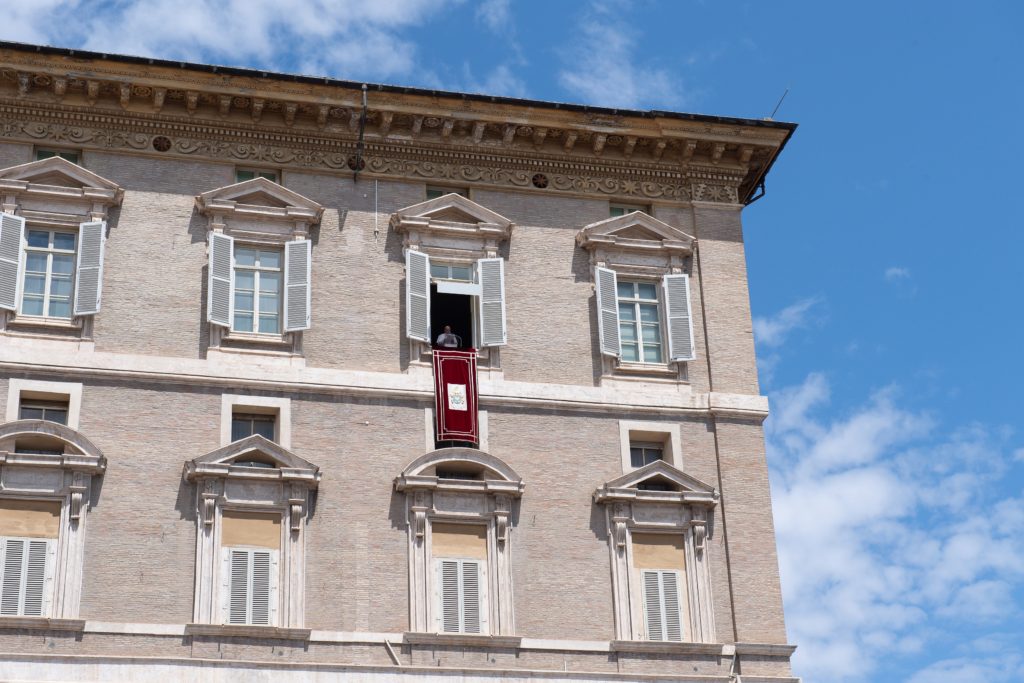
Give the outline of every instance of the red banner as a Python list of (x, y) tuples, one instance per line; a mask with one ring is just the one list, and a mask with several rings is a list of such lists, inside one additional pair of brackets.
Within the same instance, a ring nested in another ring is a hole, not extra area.
[(476, 360), (476, 353), (475, 349), (465, 350), (433, 349), (433, 362), (435, 395), (436, 440), (441, 441), (461, 441), (478, 443), (478, 406)]

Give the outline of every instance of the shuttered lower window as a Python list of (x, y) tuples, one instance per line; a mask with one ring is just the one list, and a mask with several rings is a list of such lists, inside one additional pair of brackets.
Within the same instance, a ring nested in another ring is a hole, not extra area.
[(680, 592), (681, 573), (674, 570), (644, 570), (640, 573), (642, 577), (644, 616), (648, 640), (681, 642), (683, 638)]
[(450, 633), (487, 634), (485, 575), (484, 564), (477, 560), (455, 559), (437, 559), (439, 604), (438, 615), (439, 631)]
[(251, 625), (276, 625), (277, 611), (278, 553), (271, 550), (228, 547), (223, 549), (223, 558), (224, 622), (228, 624)]
[(2, 573), (0, 580), (0, 616), (48, 616), (52, 593), (55, 543), (53, 539), (0, 537), (0, 566)]

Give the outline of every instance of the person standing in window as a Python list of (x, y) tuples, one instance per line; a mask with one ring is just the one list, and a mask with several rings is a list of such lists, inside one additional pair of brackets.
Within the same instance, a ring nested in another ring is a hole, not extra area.
[(460, 348), (462, 345), (462, 341), (460, 337), (452, 332), (450, 325), (445, 325), (442, 333), (437, 337), (436, 345), (443, 348)]

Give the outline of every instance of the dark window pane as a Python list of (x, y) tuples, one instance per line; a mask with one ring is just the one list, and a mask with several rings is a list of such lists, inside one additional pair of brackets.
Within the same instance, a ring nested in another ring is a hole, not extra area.
[(57, 409), (46, 409), (44, 419), (61, 424), (67, 424), (67, 410)]
[(20, 409), (20, 419), (43, 419), (43, 409), (34, 407), (22, 406)]
[(273, 420), (253, 420), (253, 433), (258, 434), (272, 441), (274, 440), (274, 429), (275, 425)]
[(232, 433), (231, 438), (233, 442), (247, 437), (252, 434), (252, 424), (250, 420), (234, 418), (232, 421)]
[(255, 175), (253, 171), (241, 170), (236, 170), (236, 182), (241, 182), (253, 179)]

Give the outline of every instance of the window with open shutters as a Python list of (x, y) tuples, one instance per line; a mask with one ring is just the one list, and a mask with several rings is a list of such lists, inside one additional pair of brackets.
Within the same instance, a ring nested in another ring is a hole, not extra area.
[(438, 632), (476, 634), (487, 633), (486, 625), (485, 564), (476, 559), (436, 559), (438, 574)]
[(54, 560), (56, 546), (55, 539), (0, 537), (0, 572), (0, 616), (48, 616), (52, 599)]

